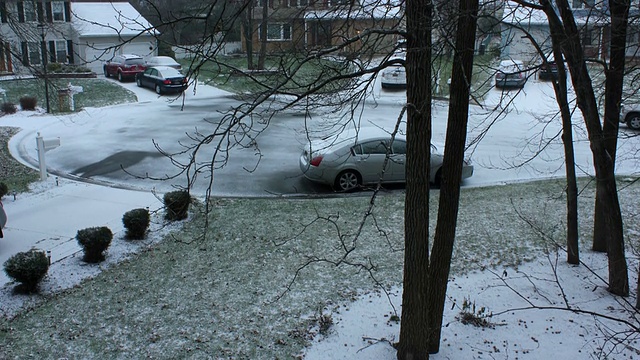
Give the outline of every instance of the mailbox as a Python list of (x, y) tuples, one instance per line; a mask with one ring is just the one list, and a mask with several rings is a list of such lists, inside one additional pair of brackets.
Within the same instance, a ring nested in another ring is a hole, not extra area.
[(39, 167), (41, 180), (45, 181), (47, 177), (45, 157), (45, 152), (56, 148), (60, 146), (60, 138), (47, 139), (47, 140), (43, 139), (43, 138), (39, 132), (37, 133), (36, 142), (37, 146)]
[(43, 147), (45, 151), (51, 150), (56, 148), (60, 146), (60, 138), (57, 138), (53, 139), (43, 140)]

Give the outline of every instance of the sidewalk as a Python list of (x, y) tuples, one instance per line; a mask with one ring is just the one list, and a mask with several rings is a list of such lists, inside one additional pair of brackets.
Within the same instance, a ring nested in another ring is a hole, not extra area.
[[(9, 194), (2, 198), (8, 218), (7, 226), (4, 230), (4, 238), (0, 239), (0, 266), (15, 253), (26, 251), (34, 247), (46, 251), (51, 251), (51, 263), (59, 261), (81, 250), (75, 239), (77, 231), (84, 228), (96, 226), (108, 226), (114, 234), (114, 240), (123, 229), (122, 218), (125, 212), (135, 208), (148, 208), (152, 212), (162, 207), (162, 202), (152, 193), (108, 187), (64, 179), (50, 176), (47, 180), (36, 184), (33, 192), (14, 195)], [(10, 280), (2, 270), (0, 276), (0, 288)]]

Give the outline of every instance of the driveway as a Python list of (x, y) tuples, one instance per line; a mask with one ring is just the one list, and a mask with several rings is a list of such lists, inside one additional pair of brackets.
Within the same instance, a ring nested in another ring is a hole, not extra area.
[[(184, 97), (164, 96), (160, 97), (151, 90), (138, 88), (134, 83), (124, 83), (124, 87), (136, 93), (139, 103), (99, 108), (89, 108), (70, 116), (50, 117), (39, 131), (45, 139), (60, 137), (61, 147), (46, 153), (46, 162), (50, 172), (120, 186), (163, 192), (188, 184), (187, 175), (198, 173), (191, 192), (203, 196), (211, 184), (211, 195), (238, 196), (263, 196), (328, 195), (333, 193), (330, 188), (312, 183), (304, 179), (298, 167), (298, 158), (309, 136), (317, 136), (326, 132), (327, 124), (345, 123), (344, 113), (309, 113), (295, 109), (277, 112), (271, 119), (265, 114), (274, 114), (266, 105), (249, 110), (232, 94), (203, 85), (188, 90)], [(559, 136), (561, 127), (556, 115), (551, 84), (530, 79), (522, 92), (491, 90), (484, 106), (472, 107), (469, 121), (468, 152), (476, 168), (473, 177), (465, 181), (464, 186), (480, 186), (564, 175), (562, 143)], [(371, 98), (355, 114), (360, 124), (380, 126), (391, 130), (406, 98), (404, 92), (382, 90), (378, 85)], [(580, 115), (574, 118), (576, 160), (583, 175), (591, 172), (592, 157)], [(234, 109), (250, 114), (242, 123), (243, 132), (236, 131), (228, 137), (214, 136), (207, 139), (194, 160), (190, 149), (206, 136), (224, 131), (228, 125), (226, 114)], [(446, 102), (436, 102), (433, 113), (433, 141), (442, 152), (446, 130), (447, 108)], [(632, 155), (637, 151), (637, 140), (633, 138), (620, 141), (620, 159), (617, 168), (620, 173), (635, 173), (636, 162)], [(34, 146), (36, 131), (22, 133), (11, 142), (11, 146), (33, 165), (38, 156)], [(184, 168), (193, 159), (197, 167)], [(175, 155), (171, 160), (158, 150)], [(214, 167), (213, 180), (209, 175), (209, 167)]]

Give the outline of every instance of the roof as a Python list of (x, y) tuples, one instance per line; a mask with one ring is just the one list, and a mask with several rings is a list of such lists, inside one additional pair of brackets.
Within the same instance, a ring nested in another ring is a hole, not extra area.
[(396, 19), (400, 20), (403, 16), (402, 3), (396, 0), (389, 0), (383, 3), (378, 0), (361, 0), (361, 4), (354, 6), (346, 6), (338, 7), (333, 9), (309, 11), (305, 13), (304, 18), (307, 20), (345, 19), (355, 19), (359, 20), (374, 19)]
[[(517, 3), (518, 2), (505, 0), (502, 22), (508, 24), (516, 24), (523, 27), (532, 26), (548, 26), (548, 20), (544, 11), (530, 8)], [(588, 22), (591, 25), (602, 25), (606, 24), (608, 20), (606, 16), (602, 16), (606, 13), (607, 9), (603, 8), (596, 8), (592, 9), (576, 9), (572, 10), (575, 20), (578, 25), (583, 25)]]
[(109, 2), (105, 3), (93, 2), (72, 2), (72, 22), (73, 26), (78, 32), (80, 37), (95, 36), (134, 36), (146, 32), (151, 36), (155, 31), (152, 26), (129, 2)]

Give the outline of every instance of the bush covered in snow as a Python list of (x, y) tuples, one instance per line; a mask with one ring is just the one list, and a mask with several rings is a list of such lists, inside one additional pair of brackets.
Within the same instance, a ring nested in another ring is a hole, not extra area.
[(148, 209), (141, 208), (137, 208), (129, 211), (124, 214), (122, 220), (124, 226), (126, 230), (126, 238), (135, 240), (144, 239), (147, 230), (150, 224), (150, 217)]
[(104, 227), (96, 227), (86, 228), (78, 231), (76, 237), (78, 243), (82, 246), (84, 254), (83, 260), (90, 263), (97, 263), (103, 261), (105, 257), (104, 253), (110, 245), (113, 237), (112, 231), (108, 227), (102, 226)]
[(166, 210), (165, 219), (173, 221), (186, 219), (188, 215), (188, 210), (191, 199), (189, 193), (183, 190), (180, 190), (171, 192), (165, 194), (163, 199)]
[(26, 252), (19, 252), (8, 259), (4, 264), (4, 271), (9, 277), (20, 283), (26, 292), (35, 292), (37, 289), (40, 282), (44, 277), (46, 275), (49, 268), (49, 260), (44, 251), (32, 249)]

